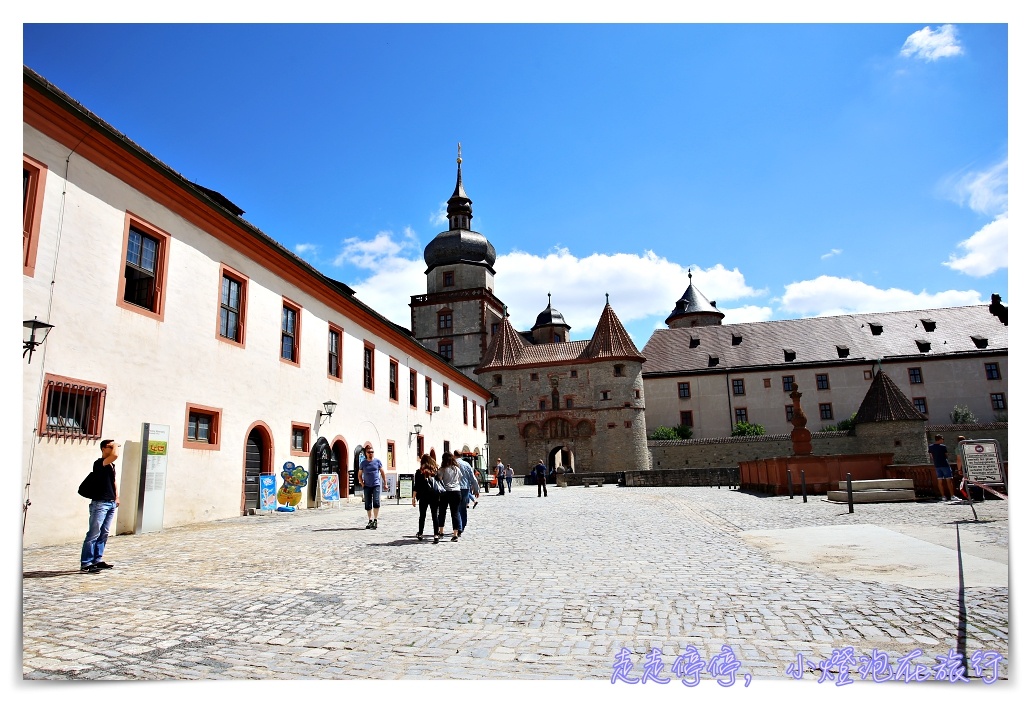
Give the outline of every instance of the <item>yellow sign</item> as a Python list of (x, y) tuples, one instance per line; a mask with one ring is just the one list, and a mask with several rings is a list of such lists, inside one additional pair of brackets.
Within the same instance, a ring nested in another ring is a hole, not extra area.
[(151, 440), (153, 441), (148, 441), (148, 446), (147, 451), (148, 455), (155, 455), (162, 456), (167, 455), (167, 442), (165, 441)]

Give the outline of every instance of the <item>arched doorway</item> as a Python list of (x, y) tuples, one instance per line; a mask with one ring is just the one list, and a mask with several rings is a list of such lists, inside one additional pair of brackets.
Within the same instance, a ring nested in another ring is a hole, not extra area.
[(348, 453), (346, 445), (342, 439), (337, 439), (333, 442), (332, 451), (339, 476), (341, 494), (341, 498), (347, 498), (351, 492), (350, 485), (349, 473), (347, 469), (347, 458)]
[(257, 422), (248, 430), (245, 448), (245, 457), (243, 487), (241, 499), (241, 513), (246, 514), (250, 508), (256, 509), (259, 507), (259, 476), (273, 474), (272, 464), (273, 446), (271, 434), (264, 422)]
[(365, 445), (361, 444), (355, 449), (353, 454), (352, 473), (350, 482), (352, 491), (357, 495), (361, 495), (361, 487), (358, 478), (358, 474), (360, 470), (360, 464), (365, 458)]
[[(310, 451), (309, 479), (309, 497), (308, 508), (314, 507), (318, 505), (319, 475), (329, 473), (339, 474), (339, 464), (325, 437), (319, 437)], [(340, 492), (344, 490), (341, 485)]]
[(562, 466), (567, 473), (575, 473), (575, 457), (573, 451), (567, 446), (561, 445), (552, 449), (548, 455), (548, 468), (549, 472), (556, 470), (558, 466)]

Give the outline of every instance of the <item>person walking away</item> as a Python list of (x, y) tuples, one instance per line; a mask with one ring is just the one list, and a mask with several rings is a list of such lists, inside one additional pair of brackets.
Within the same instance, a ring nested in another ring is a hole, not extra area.
[(538, 497), (540, 497), (542, 491), (542, 496), (547, 497), (547, 491), (546, 483), (547, 477), (547, 469), (543, 459), (541, 458), (535, 468), (538, 491)]
[(368, 519), (367, 529), (377, 529), (378, 523), (378, 515), (380, 508), (380, 494), (382, 486), (386, 484), (386, 478), (384, 469), (380, 460), (374, 457), (374, 451), (369, 445), (365, 450), (365, 457), (359, 465), (359, 481), (363, 489), (364, 497), (364, 504)]
[(505, 495), (504, 476), (504, 466), (501, 460), (498, 457), (497, 463), (494, 470), (500, 495)]
[(953, 477), (953, 473), (947, 458), (948, 452), (941, 434), (935, 435), (935, 442), (929, 446), (928, 451), (932, 458), (942, 496), (942, 501), (959, 500), (954, 494)]
[(512, 486), (514, 475), (514, 470), (510, 463), (505, 468), (504, 474), (507, 485), (508, 492), (509, 496), (512, 492)]
[(101, 456), (94, 462), (92, 470), (93, 492), (89, 506), (89, 527), (81, 549), (80, 564), (80, 572), (94, 574), (113, 567), (102, 559), (116, 510), (119, 505), (115, 463), (120, 445), (108, 438), (100, 442)]
[(461, 494), (459, 507), (460, 527), (460, 531), (464, 532), (468, 522), (468, 505), (470, 500), (473, 495), (478, 498), (479, 492), (479, 485), (472, 468), (470, 464), (458, 455), (456, 459), (460, 472)]
[(451, 509), (452, 541), (457, 541), (461, 532), (459, 509), (459, 505), (461, 498), (461, 484), (460, 469), (453, 455), (447, 451), (443, 455), (437, 477), (443, 485), (445, 491), (440, 497), (439, 509), (437, 523), (437, 535), (433, 543), (438, 542), (443, 535), (443, 526), (447, 509)]
[(439, 508), (439, 496), (430, 483), (431, 477), (434, 481), (437, 470), (436, 461), (428, 454), (424, 454), (421, 459), (421, 464), (414, 477), (414, 487), (411, 505), (415, 506), (417, 501), (419, 512), (419, 519), (416, 537), (419, 541), (423, 540), (424, 529), (427, 510), (429, 511), (432, 529), (435, 544), (439, 542), (436, 538), (437, 528), (437, 516)]

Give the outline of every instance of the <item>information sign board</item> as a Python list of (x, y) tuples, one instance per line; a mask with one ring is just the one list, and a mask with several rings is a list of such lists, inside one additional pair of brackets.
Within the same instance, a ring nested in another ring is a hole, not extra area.
[(1002, 458), (998, 442), (992, 439), (987, 440), (968, 440), (960, 442), (959, 449), (963, 472), (969, 481), (976, 483), (1001, 484), (1005, 483), (1003, 472)]

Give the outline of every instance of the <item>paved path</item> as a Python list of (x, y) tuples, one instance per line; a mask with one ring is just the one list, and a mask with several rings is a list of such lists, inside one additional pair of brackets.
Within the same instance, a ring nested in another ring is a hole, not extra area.
[(976, 506), (982, 522), (972, 523), (969, 507), (934, 502), (856, 506), (856, 514), (818, 497), (807, 502), (706, 488), (619, 488), (610, 484), (602, 488), (551, 488), (549, 498), (536, 498), (535, 487), (517, 486), (513, 495), (484, 495), (459, 543), (414, 540), (417, 509), (385, 504), (377, 531), (364, 530), (365, 514), (357, 501), (333, 509), (237, 518), (142, 535), (112, 537), (106, 555), (116, 568), (96, 575), (78, 574), (78, 544), (23, 550), (23, 672), (27, 679), (566, 679), (610, 679), (615, 658), (623, 646), (630, 651), (639, 677), (648, 650), (662, 649), (665, 676), (685, 646), (694, 645), (706, 662), (730, 644), (742, 665), (737, 674), (780, 679), (799, 653), (811, 660), (826, 659), (836, 647), (854, 646), (857, 655), (886, 650), (893, 659), (921, 647), (925, 665), (954, 647), (963, 628), (968, 652), (995, 649), (1008, 659), (1008, 587), (964, 587), (960, 603), (957, 575), (952, 586), (928, 589), (834, 575), (809, 564), (782, 560), (746, 534), (751, 531), (866, 523), (920, 538), (929, 548), (954, 547), (957, 521), (965, 554), (998, 560), (1008, 549), (1008, 504), (994, 501)]

